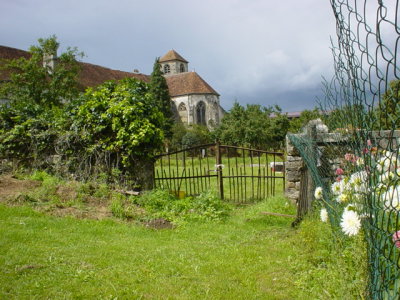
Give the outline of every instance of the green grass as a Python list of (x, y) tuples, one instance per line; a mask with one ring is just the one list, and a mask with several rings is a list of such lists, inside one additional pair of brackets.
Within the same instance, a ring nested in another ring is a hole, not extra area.
[(313, 218), (307, 221), (298, 229), (291, 229), (289, 218), (261, 215), (262, 211), (294, 214), (294, 208), (282, 197), (275, 197), (254, 205), (234, 210), (225, 222), (193, 222), (171, 230), (154, 230), (115, 219), (110, 219), (99, 221), (67, 217), (57, 218), (34, 211), (31, 207), (8, 207), (0, 204), (0, 299), (307, 299), (358, 299), (362, 293), (365, 283), (362, 248), (359, 240), (333, 241), (329, 228)]

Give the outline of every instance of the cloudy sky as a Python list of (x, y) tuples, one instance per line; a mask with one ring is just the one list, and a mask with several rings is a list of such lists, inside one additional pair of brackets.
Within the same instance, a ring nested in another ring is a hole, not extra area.
[(328, 0), (289, 0), (285, 1), (255, 0), (113, 0), (0, 0), (0, 44), (26, 50), (40, 38), (55, 34), (61, 44), (61, 52), (68, 46), (75, 47), (87, 54), (83, 61), (129, 72), (135, 69), (150, 75), (155, 58), (162, 56), (170, 49), (174, 49), (189, 61), (189, 69), (195, 71), (221, 94), (221, 105), (228, 111), (235, 100), (242, 104), (255, 103), (266, 106), (277, 104), (285, 111), (290, 112), (313, 108), (317, 97), (322, 97), (321, 86), (322, 75), (328, 79), (332, 76), (333, 68), (329, 37), (335, 38), (335, 20)]

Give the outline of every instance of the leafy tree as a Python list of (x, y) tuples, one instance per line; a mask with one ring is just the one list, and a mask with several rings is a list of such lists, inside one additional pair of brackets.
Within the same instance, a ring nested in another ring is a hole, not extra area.
[(155, 61), (151, 75), (150, 86), (150, 92), (154, 95), (155, 103), (163, 114), (165, 119), (164, 125), (163, 129), (167, 138), (171, 138), (172, 134), (172, 127), (174, 123), (173, 113), (171, 107), (173, 103), (172, 103), (167, 83), (161, 71), (161, 68), (158, 57)]
[(400, 129), (400, 80), (394, 80), (390, 82), (389, 87), (386, 92), (382, 95), (381, 100), (376, 110), (376, 118), (378, 119), (379, 129), (384, 129), (388, 130), (395, 129)]
[(23, 58), (8, 60), (2, 65), (1, 70), (10, 74), (10, 80), (1, 84), (0, 89), (0, 98), (9, 99), (16, 108), (28, 105), (39, 105), (45, 108), (50, 107), (54, 105), (59, 106), (64, 102), (74, 99), (79, 94), (77, 79), (79, 68), (76, 58), (84, 54), (78, 52), (76, 48), (68, 50), (57, 57), (53, 68), (48, 64), (42, 63), (47, 59), (47, 55), (56, 55), (59, 44), (55, 36), (51, 36), (50, 38), (38, 40), (39, 46), (31, 46), (29, 50), (30, 58), (21, 57)]
[(318, 108), (314, 108), (313, 110), (306, 110), (302, 111), (299, 118), (295, 118), (291, 120), (290, 121), (290, 126), (288, 131), (292, 133), (297, 133), (304, 126), (310, 121), (315, 119), (322, 118), (323, 118), (323, 116)]
[(39, 45), (30, 47), (30, 57), (8, 60), (2, 63), (1, 71), (9, 74), (10, 80), (0, 84), (0, 98), (9, 99), (6, 105), (0, 105), (0, 156), (33, 165), (38, 164), (45, 164), (48, 157), (55, 153), (54, 143), (57, 138), (58, 132), (64, 123), (64, 105), (78, 96), (77, 82), (78, 64), (75, 58), (79, 55), (76, 49), (70, 49), (60, 55), (53, 70), (42, 63), (46, 53), (55, 53), (59, 46), (55, 36), (46, 39), (38, 39)]
[(211, 141), (211, 137), (210, 132), (207, 126), (195, 124), (188, 128), (187, 132), (182, 138), (182, 148), (186, 148), (191, 147), (198, 145), (210, 143)]
[(278, 106), (272, 107), (263, 107), (259, 105), (247, 105), (245, 108), (236, 102), (231, 110), (226, 114), (222, 120), (220, 127), (216, 129), (215, 134), (223, 143), (240, 146), (247, 146), (253, 148), (264, 149), (277, 148), (281, 146), (283, 142), (289, 126), (289, 121), (286, 115), (282, 114), (280, 109)]
[(96, 88), (91, 88), (87, 90), (82, 99), (82, 104), (76, 109), (73, 117), (74, 121), (72, 127), (80, 136), (87, 154), (98, 154), (106, 152), (110, 155), (111, 159), (121, 160), (123, 169), (132, 170), (135, 166), (136, 160), (152, 158), (162, 145), (164, 136), (162, 129), (164, 125), (164, 118), (162, 113), (154, 104), (154, 98), (147, 84), (133, 78), (126, 78), (117, 83), (112, 81), (104, 83)]

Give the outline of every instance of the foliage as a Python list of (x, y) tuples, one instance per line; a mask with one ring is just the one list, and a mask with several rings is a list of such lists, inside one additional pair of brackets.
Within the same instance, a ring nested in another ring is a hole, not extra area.
[(55, 55), (59, 46), (56, 36), (54, 35), (46, 39), (38, 39), (39, 45), (30, 47), (30, 58), (20, 58), (7, 61), (1, 68), (1, 71), (6, 72), (10, 74), (10, 80), (5, 82), (0, 85), (0, 97), (4, 99), (9, 99), (16, 108), (28, 105), (32, 107), (36, 104), (46, 108), (52, 107), (54, 105), (59, 106), (64, 102), (74, 99), (78, 94), (77, 78), (79, 67), (76, 58), (84, 55), (78, 52), (76, 48), (69, 48), (63, 53), (56, 58), (56, 62), (53, 69), (50, 65), (44, 65), (43, 62), (47, 55)]
[(179, 150), (185, 148), (192, 147), (198, 145), (210, 143), (214, 141), (213, 137), (213, 133), (207, 128), (207, 126), (196, 124), (186, 127), (183, 123), (176, 122), (172, 128), (172, 136), (170, 142), (170, 150)]
[(322, 114), (318, 108), (314, 108), (313, 110), (306, 110), (302, 111), (299, 118), (293, 118), (290, 122), (290, 126), (288, 130), (288, 132), (295, 133), (299, 132), (302, 127), (306, 125), (309, 121), (320, 118), (322, 118)]
[(379, 122), (379, 128), (389, 130), (396, 129), (400, 129), (400, 117), (399, 119), (400, 111), (400, 79), (391, 81), (387, 90), (382, 96), (378, 106), (375, 111), (376, 117)]
[(289, 121), (286, 115), (282, 114), (281, 110), (278, 106), (272, 107), (262, 107), (259, 105), (248, 105), (245, 107), (241, 106), (239, 103), (235, 102), (232, 109), (223, 117), (221, 124), (215, 131), (215, 135), (222, 143), (239, 146), (246, 146), (259, 149), (268, 149), (281, 147), (289, 127)]
[(138, 198), (133, 199), (135, 203), (145, 208), (152, 216), (152, 218), (164, 218), (177, 224), (188, 221), (201, 220), (206, 221), (214, 221), (221, 220), (227, 217), (231, 209), (229, 205), (220, 200), (216, 194), (212, 192), (205, 192), (195, 197), (187, 197), (183, 199), (178, 199), (171, 195), (168, 191), (160, 190), (154, 190)]
[(44, 66), (42, 62), (47, 53), (55, 53), (59, 45), (55, 36), (45, 39), (39, 39), (39, 46), (31, 46), (30, 51), (30, 58), (22, 58), (7, 61), (1, 68), (10, 75), (10, 80), (0, 84), (0, 97), (8, 99), (7, 105), (0, 105), (0, 157), (16, 160), (25, 164), (38, 167), (46, 165), (48, 158), (55, 153), (54, 144), (65, 120), (64, 111), (66, 103), (71, 102), (78, 94), (77, 83), (78, 65), (76, 58), (79, 54), (76, 49), (69, 49), (58, 57), (53, 70), (48, 66)]
[(82, 103), (74, 112), (72, 127), (74, 131), (78, 133), (87, 152), (92, 153), (96, 151), (107, 151), (114, 155), (119, 157), (122, 161), (122, 165), (126, 167), (133, 167), (133, 157), (152, 157), (158, 149), (162, 146), (163, 138), (163, 133), (162, 128), (164, 123), (164, 119), (160, 111), (152, 105), (153, 99), (148, 87), (145, 83), (132, 78), (126, 78), (117, 83), (112, 81), (104, 83), (96, 88), (87, 90), (82, 99)]
[(165, 78), (161, 70), (161, 66), (158, 59), (156, 59), (153, 68), (153, 70), (150, 76), (150, 92), (154, 95), (155, 104), (163, 114), (165, 119), (163, 128), (164, 132), (166, 138), (171, 138), (172, 132), (172, 127), (174, 123), (174, 118), (172, 110), (172, 106), (173, 104), (170, 97), (169, 92), (168, 86)]

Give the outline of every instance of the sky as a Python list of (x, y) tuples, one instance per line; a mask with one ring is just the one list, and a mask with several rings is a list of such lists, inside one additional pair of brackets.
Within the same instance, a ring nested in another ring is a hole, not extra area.
[(151, 73), (155, 59), (162, 56), (172, 48), (189, 61), (189, 71), (195, 71), (219, 93), (221, 106), (228, 111), (236, 100), (241, 104), (259, 104), (264, 106), (279, 105), (285, 113), (315, 108), (318, 98), (323, 98), (322, 77), (329, 79), (333, 76), (333, 62), (330, 38), (336, 39), (335, 30), (335, 20), (328, 0), (289, 0), (283, 1), (259, 0), (99, 0), (0, 0), (0, 45), (26, 50), (32, 45), (37, 45), (37, 38), (45, 38), (55, 34), (60, 42), (60, 53), (68, 47), (76, 47), (85, 53), (83, 61), (118, 70), (129, 71), (136, 69), (145, 74)]

